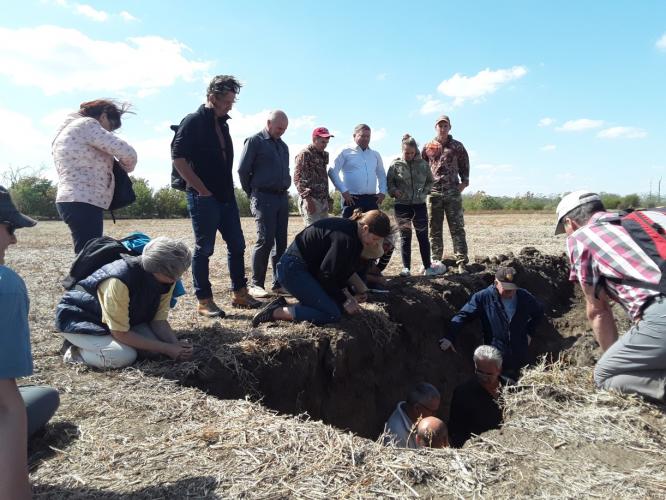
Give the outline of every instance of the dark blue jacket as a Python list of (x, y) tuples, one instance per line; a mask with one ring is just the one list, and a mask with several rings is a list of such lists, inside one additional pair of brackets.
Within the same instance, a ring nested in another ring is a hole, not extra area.
[(538, 324), (543, 316), (543, 307), (528, 290), (520, 289), (516, 290), (517, 302), (516, 311), (510, 323), (499, 294), (494, 284), (474, 294), (457, 315), (452, 318), (449, 331), (445, 337), (452, 341), (465, 323), (476, 318), (480, 318), (484, 337), (484, 344), (491, 345), (497, 348), (503, 354), (503, 370), (518, 370), (527, 363), (528, 353), (528, 335), (532, 337)]
[(97, 289), (100, 283), (109, 278), (118, 278), (128, 287), (130, 300), (129, 307), (130, 327), (152, 321), (158, 309), (161, 296), (169, 290), (170, 286), (158, 282), (151, 273), (146, 272), (141, 265), (140, 257), (124, 257), (102, 267), (86, 278), (80, 281), (73, 289), (66, 292), (56, 308), (56, 326), (58, 330), (67, 333), (98, 335), (106, 335), (110, 334), (108, 327), (102, 321), (102, 311), (97, 295)]

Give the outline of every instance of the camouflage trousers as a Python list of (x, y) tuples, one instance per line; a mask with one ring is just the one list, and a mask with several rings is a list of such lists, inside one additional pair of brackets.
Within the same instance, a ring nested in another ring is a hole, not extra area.
[(434, 260), (441, 260), (443, 255), (443, 229), (444, 215), (446, 217), (453, 245), (453, 251), (457, 264), (468, 262), (468, 251), (464, 226), (464, 222), (462, 202), (462, 196), (456, 187), (442, 193), (432, 193), (428, 196), (429, 228), (432, 258)]

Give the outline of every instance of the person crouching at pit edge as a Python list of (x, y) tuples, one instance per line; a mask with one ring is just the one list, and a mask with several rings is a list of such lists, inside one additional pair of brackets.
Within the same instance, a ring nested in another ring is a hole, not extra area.
[[(318, 325), (340, 321), (342, 309), (349, 314), (361, 313), (359, 303), (366, 300), (366, 289), (356, 273), (362, 264), (360, 259), (374, 259), (383, 255), (382, 241), (393, 232), (389, 216), (379, 210), (372, 210), (364, 213), (358, 208), (349, 219), (337, 218), (328, 218), (318, 221), (302, 230), (295, 238), (277, 265), (278, 281), (300, 302), (289, 306), (283, 296), (272, 301), (253, 318), (252, 323), (255, 327), (261, 323), (275, 320), (294, 321), (307, 321)], [(351, 278), (356, 295), (352, 296), (346, 289)]]
[(99, 368), (119, 368), (131, 365), (136, 360), (138, 352), (149, 354), (163, 354), (177, 361), (189, 360), (192, 355), (192, 347), (187, 341), (179, 341), (167, 320), (170, 300), (175, 283), (189, 267), (192, 253), (184, 243), (165, 237), (157, 237), (145, 246), (142, 256), (124, 257), (102, 267), (81, 281), (64, 295), (56, 309), (56, 325), (66, 340), (72, 344), (65, 354), (64, 362), (82, 363)]

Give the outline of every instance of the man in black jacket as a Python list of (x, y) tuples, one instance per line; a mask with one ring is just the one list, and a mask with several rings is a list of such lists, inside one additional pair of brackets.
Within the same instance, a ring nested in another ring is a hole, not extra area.
[(207, 102), (195, 112), (186, 116), (181, 123), (172, 142), (171, 153), (174, 167), (187, 184), (187, 200), (196, 242), (192, 263), (193, 285), (199, 302), (198, 313), (208, 317), (224, 317), (225, 313), (214, 302), (211, 284), (209, 280), (209, 258), (213, 254), (217, 230), (221, 234), (227, 245), (228, 264), (232, 288), (232, 305), (236, 307), (255, 308), (261, 304), (248, 294), (244, 266), (245, 241), (240, 222), (239, 212), (235, 198), (232, 173), (233, 157), (233, 146), (227, 121), (241, 85), (233, 76), (219, 75), (212, 79), (207, 90)]

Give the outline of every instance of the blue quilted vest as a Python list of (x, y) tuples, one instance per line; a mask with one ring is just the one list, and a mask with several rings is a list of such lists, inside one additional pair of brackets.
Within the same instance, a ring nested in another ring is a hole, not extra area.
[(56, 308), (56, 327), (59, 331), (67, 333), (98, 335), (106, 335), (110, 334), (108, 327), (102, 321), (102, 311), (97, 295), (97, 288), (102, 281), (111, 278), (120, 279), (127, 287), (129, 291), (129, 313), (130, 327), (153, 320), (158, 308), (161, 295), (168, 292), (171, 285), (159, 283), (151, 273), (147, 272), (141, 267), (141, 257), (124, 257), (106, 265), (78, 283), (73, 289), (66, 292)]

